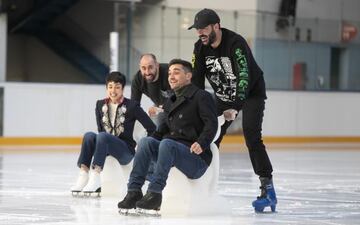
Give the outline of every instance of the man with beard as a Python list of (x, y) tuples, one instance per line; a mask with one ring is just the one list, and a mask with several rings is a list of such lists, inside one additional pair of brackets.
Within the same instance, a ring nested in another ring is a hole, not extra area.
[(195, 28), (199, 39), (195, 44), (192, 58), (193, 68), (193, 83), (203, 89), (205, 86), (205, 77), (206, 77), (214, 91), (217, 106), (218, 114), (224, 114), (226, 121), (222, 127), (220, 136), (216, 143), (219, 146), (222, 139), (225, 134), (227, 129), (235, 118), (237, 113), (242, 109), (242, 126), (245, 139), (254, 171), (260, 178), (261, 186), (261, 195), (252, 204), (256, 212), (262, 212), (264, 208), (270, 206), (272, 211), (275, 211), (277, 200), (272, 179), (272, 166), (263, 143), (261, 131), (265, 105), (266, 93), (263, 73), (255, 61), (251, 51), (245, 40), (241, 35), (220, 26), (220, 19), (216, 12), (210, 9), (204, 9), (195, 14), (194, 23), (189, 29)]
[[(143, 94), (147, 96), (153, 101), (154, 105), (148, 109), (148, 113), (151, 118), (157, 126), (162, 121), (164, 116), (162, 107), (170, 93), (172, 93), (168, 80), (168, 64), (160, 64), (158, 63), (155, 55), (150, 53), (146, 53), (141, 55), (139, 65), (139, 71), (135, 75), (132, 81), (131, 90), (131, 99), (140, 102)], [(152, 181), (152, 175), (154, 171), (154, 163), (152, 162), (149, 168), (147, 179)]]
[(168, 90), (172, 90), (171, 89), (168, 82), (168, 64), (159, 64), (154, 54), (147, 53), (140, 56), (139, 71), (135, 75), (132, 81), (131, 92), (131, 99), (140, 102), (141, 100), (142, 94), (144, 94), (152, 100), (155, 105), (148, 110), (150, 116), (153, 117), (162, 111), (162, 107), (168, 95)]

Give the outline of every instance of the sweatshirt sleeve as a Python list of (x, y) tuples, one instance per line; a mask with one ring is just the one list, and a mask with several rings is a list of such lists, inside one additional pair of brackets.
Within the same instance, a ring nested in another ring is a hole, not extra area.
[(200, 47), (198, 43), (198, 42), (194, 44), (194, 49), (192, 57), (192, 65), (193, 69), (192, 82), (194, 84), (199, 88), (201, 89), (205, 89), (205, 71), (206, 73), (205, 66), (205, 60), (203, 56), (201, 56)]
[(131, 100), (134, 100), (140, 103), (141, 101), (142, 96), (141, 83), (141, 75), (139, 70), (135, 75), (132, 81), (131, 88)]
[(163, 136), (169, 133), (170, 131), (170, 129), (167, 123), (168, 113), (168, 107), (167, 102), (165, 102), (164, 107), (164, 111), (162, 117), (163, 118), (159, 123), (156, 130), (153, 134), (152, 137), (153, 137), (158, 140), (162, 140)]
[(140, 106), (138, 102), (135, 107), (135, 114), (136, 118), (142, 125), (142, 126), (146, 129), (148, 136), (153, 134), (153, 133), (156, 129), (156, 125), (154, 124), (150, 118), (144, 111)]
[(250, 59), (249, 54), (251, 54), (249, 48), (243, 45), (239, 42), (236, 42), (232, 50), (232, 57), (234, 60), (235, 68), (237, 79), (237, 83), (236, 94), (238, 98), (242, 101), (243, 101), (248, 97), (250, 85), (249, 68)]

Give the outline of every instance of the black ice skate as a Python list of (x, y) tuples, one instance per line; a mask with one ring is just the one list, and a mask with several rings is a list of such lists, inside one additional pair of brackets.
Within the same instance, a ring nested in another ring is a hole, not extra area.
[(124, 215), (135, 214), (136, 214), (135, 209), (137, 201), (140, 201), (138, 200), (142, 199), (143, 195), (141, 191), (128, 191), (128, 192), (124, 199), (120, 202), (118, 204), (119, 213)]
[(160, 193), (150, 192), (148, 191), (144, 197), (139, 201), (136, 204), (136, 212), (140, 214), (140, 215), (153, 216), (161, 216), (159, 210), (160, 212), (160, 208), (162, 200), (162, 194)]

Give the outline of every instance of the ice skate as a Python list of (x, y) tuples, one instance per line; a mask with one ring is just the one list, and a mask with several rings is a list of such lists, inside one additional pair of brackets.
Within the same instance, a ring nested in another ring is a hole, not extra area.
[(136, 214), (135, 210), (136, 204), (136, 202), (142, 199), (143, 195), (141, 191), (128, 191), (128, 192), (124, 199), (120, 202), (118, 204), (119, 213), (123, 215), (134, 215)]
[(161, 216), (160, 212), (160, 208), (162, 200), (162, 194), (160, 193), (150, 192), (148, 191), (144, 197), (139, 201), (136, 204), (136, 211), (139, 215), (152, 216), (157, 217)]
[(275, 191), (272, 179), (261, 177), (260, 178), (261, 185), (260, 187), (261, 191), (261, 195), (256, 199), (258, 200), (253, 201), (252, 204), (255, 210), (255, 212), (260, 212), (261, 214), (264, 210), (264, 208), (270, 206), (272, 212), (275, 212), (276, 208), (277, 200)]
[(89, 197), (94, 195), (95, 193), (95, 196), (100, 197), (101, 189), (101, 182), (100, 175), (99, 173), (95, 171), (91, 171), (90, 173), (89, 180), (85, 187), (84, 187), (82, 191), (85, 194), (83, 195)]
[(88, 172), (84, 170), (80, 170), (79, 175), (75, 184), (70, 189), (72, 193), (73, 196), (78, 196), (81, 191), (82, 193), (83, 188), (85, 187), (88, 182), (89, 176)]

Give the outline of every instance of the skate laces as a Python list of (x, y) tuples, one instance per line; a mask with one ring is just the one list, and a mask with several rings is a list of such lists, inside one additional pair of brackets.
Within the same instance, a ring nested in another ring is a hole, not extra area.
[(85, 177), (89, 176), (89, 172), (88, 172), (84, 170), (80, 170), (79, 175), (80, 177), (87, 176)]
[(257, 196), (257, 199), (266, 198), (267, 196), (266, 186), (260, 186), (259, 188), (261, 191), (260, 196)]
[(145, 200), (150, 200), (155, 197), (150, 193), (148, 191), (148, 194), (147, 192), (143, 198)]
[(267, 198), (267, 190), (272, 188), (273, 187), (272, 184), (272, 180), (268, 178), (266, 178), (260, 177), (261, 186), (259, 188), (261, 191), (260, 196), (256, 197), (259, 199), (260, 198)]
[(151, 200), (155, 199), (160, 195), (162, 194), (151, 192), (147, 192), (143, 198), (143, 200), (148, 201), (153, 201)]
[(134, 198), (139, 199), (143, 198), (142, 197), (142, 193), (139, 191), (131, 191), (130, 193), (129, 191), (125, 197), (124, 201), (128, 201), (134, 199)]

